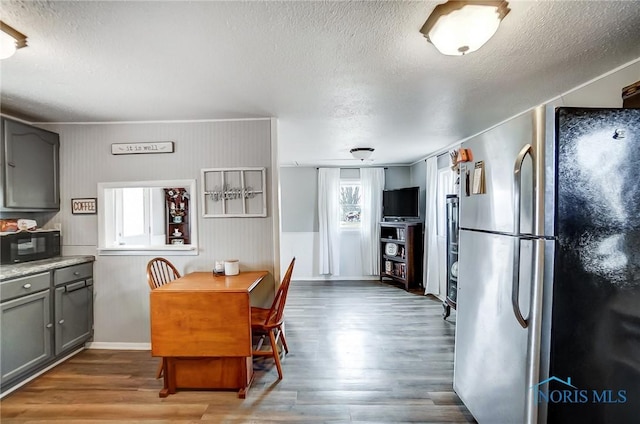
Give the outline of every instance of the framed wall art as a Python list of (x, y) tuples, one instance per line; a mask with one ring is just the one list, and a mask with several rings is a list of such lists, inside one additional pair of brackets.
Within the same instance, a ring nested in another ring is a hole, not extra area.
[(202, 186), (202, 199), (203, 217), (267, 217), (265, 181), (266, 169), (262, 167), (251, 167), (249, 168), (213, 168), (201, 170)]

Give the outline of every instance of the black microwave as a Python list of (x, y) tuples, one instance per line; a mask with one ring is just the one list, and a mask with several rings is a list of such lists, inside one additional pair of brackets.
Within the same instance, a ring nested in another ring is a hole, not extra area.
[(39, 231), (22, 231), (11, 233), (2, 233), (0, 236), (0, 264), (5, 265), (45, 259), (61, 255), (61, 238), (59, 230), (41, 230)]

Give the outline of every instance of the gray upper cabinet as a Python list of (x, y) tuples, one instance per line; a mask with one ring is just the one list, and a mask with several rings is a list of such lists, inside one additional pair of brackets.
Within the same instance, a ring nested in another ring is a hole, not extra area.
[(5, 118), (1, 122), (2, 149), (1, 151), (2, 159), (0, 163), (2, 167), (0, 190), (0, 211), (37, 211), (60, 210), (59, 161), (59, 135), (55, 133)]

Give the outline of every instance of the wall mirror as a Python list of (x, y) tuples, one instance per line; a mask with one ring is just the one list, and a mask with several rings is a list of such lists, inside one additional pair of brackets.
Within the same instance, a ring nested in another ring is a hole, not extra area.
[(99, 254), (104, 255), (138, 254), (143, 255), (165, 252), (178, 255), (197, 255), (197, 228), (196, 181), (191, 180), (172, 180), (98, 183), (98, 224), (99, 228), (98, 247)]

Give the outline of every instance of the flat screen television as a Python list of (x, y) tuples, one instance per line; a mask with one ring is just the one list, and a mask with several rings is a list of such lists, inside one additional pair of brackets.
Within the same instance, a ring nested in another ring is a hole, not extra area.
[(383, 201), (382, 199), (383, 209), (382, 214), (385, 219), (415, 219), (419, 218), (419, 187), (408, 187), (406, 188), (387, 190), (383, 190)]

